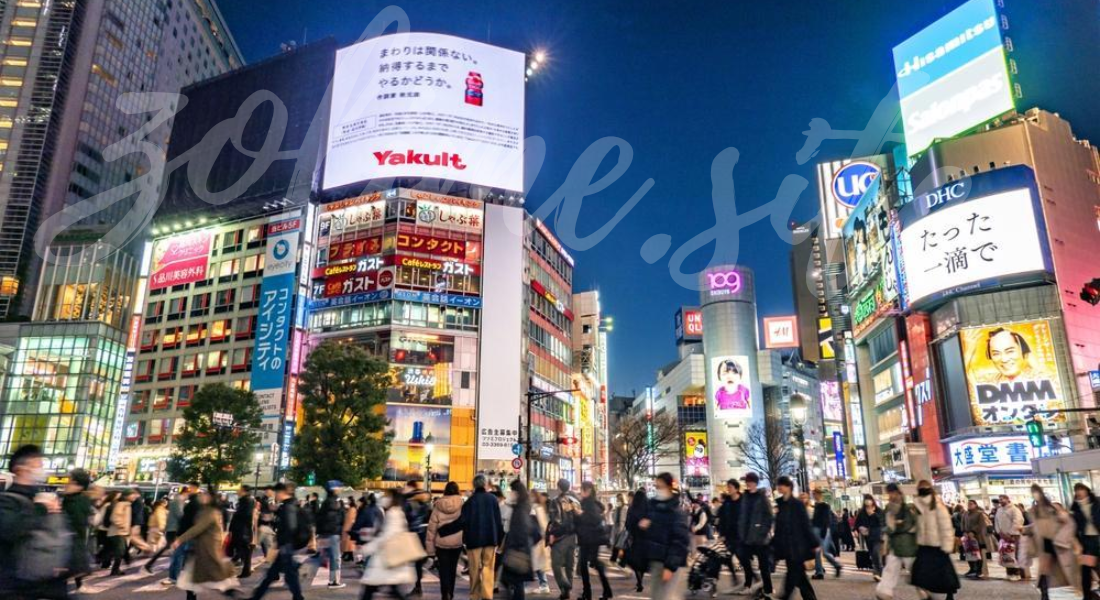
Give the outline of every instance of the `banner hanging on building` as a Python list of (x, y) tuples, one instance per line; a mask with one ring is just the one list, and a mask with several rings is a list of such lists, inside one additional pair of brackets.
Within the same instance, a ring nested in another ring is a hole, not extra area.
[(282, 403), (286, 380), (289, 341), (293, 320), (293, 304), (298, 245), (302, 219), (297, 215), (291, 218), (275, 217), (267, 225), (267, 243), (252, 369), (252, 387), (265, 417), (278, 417), (282, 415)]

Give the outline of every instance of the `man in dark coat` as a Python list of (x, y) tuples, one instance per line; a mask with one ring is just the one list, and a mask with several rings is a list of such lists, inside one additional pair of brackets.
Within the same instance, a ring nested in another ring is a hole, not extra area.
[(815, 593), (806, 574), (804, 565), (806, 561), (813, 559), (820, 544), (811, 524), (808, 512), (804, 503), (793, 495), (793, 483), (789, 477), (783, 476), (777, 479), (777, 490), (782, 496), (777, 501), (777, 510), (775, 518), (775, 533), (773, 541), (773, 548), (777, 559), (786, 561), (787, 569), (784, 588), (781, 600), (789, 600), (796, 588), (800, 591), (802, 600), (816, 600)]
[(755, 472), (749, 472), (743, 478), (745, 485), (745, 492), (741, 497), (738, 531), (742, 552), (741, 562), (745, 567), (745, 591), (753, 588), (754, 574), (751, 568), (752, 558), (757, 558), (763, 593), (769, 596), (773, 593), (769, 548), (774, 517), (771, 502), (764, 490), (759, 489), (759, 477)]
[(470, 600), (491, 600), (493, 596), (496, 548), (500, 545), (504, 537), (504, 531), (499, 503), (495, 497), (486, 491), (486, 478), (482, 475), (476, 475), (473, 481), (474, 492), (462, 507), (460, 520), (462, 524), (463, 543), (466, 548), (470, 574)]
[(678, 483), (668, 472), (658, 474), (655, 480), (655, 494), (649, 504), (646, 516), (639, 522), (639, 527), (644, 533), (644, 541), (651, 578), (651, 597), (656, 600), (678, 597), (684, 578), (691, 542), (689, 518), (682, 506)]
[(0, 598), (15, 600), (29, 600), (33, 598), (66, 597), (66, 584), (64, 576), (40, 582), (29, 582), (22, 579), (17, 567), (20, 555), (19, 548), (33, 532), (46, 526), (45, 512), (60, 513), (61, 505), (57, 498), (38, 498), (37, 494), (46, 479), (41, 449), (34, 445), (25, 445), (18, 448), (11, 456), (8, 467), (13, 475), (13, 481), (10, 487), (0, 495)]
[(294, 559), (299, 528), (305, 525), (302, 515), (303, 509), (298, 506), (295, 496), (296, 486), (292, 483), (277, 483), (274, 488), (278, 505), (276, 513), (276, 544), (278, 548), (275, 560), (269, 568), (260, 584), (250, 597), (254, 600), (262, 598), (272, 584), (280, 575), (285, 579), (286, 585), (292, 596), (292, 600), (304, 600), (299, 579), (299, 565)]
[(717, 515), (718, 522), (717, 533), (731, 555), (725, 564), (730, 569), (733, 585), (737, 585), (738, 581), (735, 569), (733, 565), (733, 557), (736, 556), (741, 563), (744, 570), (751, 569), (751, 564), (746, 563), (741, 560), (740, 543), (738, 532), (741, 498), (740, 483), (735, 479), (729, 479), (726, 483), (726, 492), (722, 498), (722, 502)]
[(815, 572), (813, 579), (824, 579), (824, 568), (823, 559), (833, 566), (836, 576), (840, 578), (842, 567), (838, 560), (834, 557), (831, 551), (831, 534), (834, 523), (834, 518), (831, 506), (824, 501), (824, 493), (820, 488), (813, 491), (814, 504), (812, 520), (812, 525), (821, 545), (815, 557)]
[(238, 491), (238, 500), (236, 509), (229, 523), (228, 530), (230, 537), (229, 557), (235, 562), (239, 562), (242, 566), (240, 577), (245, 579), (251, 575), (252, 552), (254, 545), (254, 531), (256, 519), (256, 501), (250, 494), (251, 490), (248, 486), (242, 484)]

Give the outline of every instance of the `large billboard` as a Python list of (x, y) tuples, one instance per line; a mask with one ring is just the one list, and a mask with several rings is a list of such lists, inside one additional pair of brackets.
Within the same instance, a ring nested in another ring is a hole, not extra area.
[(701, 476), (709, 474), (709, 449), (707, 439), (707, 433), (704, 431), (690, 431), (684, 433), (684, 463), (685, 475), (690, 476)]
[(438, 178), (509, 190), (523, 190), (523, 162), (525, 83), (525, 56), (521, 53), (457, 37), (426, 33), (400, 33), (367, 40), (338, 51), (332, 90), (331, 113), (324, 172), (324, 187), (328, 189), (378, 178), (411, 177)]
[(902, 229), (900, 238), (905, 277), (904, 291), (908, 304), (913, 306), (984, 288), (1024, 280), (1038, 279), (1052, 270), (1041, 211), (1038, 206), (1034, 175), (1028, 166), (1014, 166), (979, 174), (952, 182), (925, 194), (921, 194), (898, 211)]
[(973, 420), (976, 426), (1015, 424), (1021, 425), (1037, 416), (1047, 423), (1066, 422), (1065, 413), (1051, 414), (1036, 413), (1042, 411), (1066, 408), (1065, 392), (1060, 379), (1057, 359), (1049, 321), (1038, 320), (1010, 324), (964, 329), (960, 331)]
[(283, 393), (285, 388), (291, 329), (294, 321), (293, 306), (298, 245), (302, 219), (298, 213), (288, 219), (285, 215), (272, 217), (267, 224), (267, 242), (252, 368), (251, 388), (255, 393), (265, 418), (282, 416)]
[(208, 261), (214, 234), (213, 229), (203, 229), (155, 241), (153, 246), (152, 259), (149, 278), (149, 289), (154, 290), (201, 281), (208, 277)]
[(976, 438), (950, 443), (948, 449), (954, 475), (981, 473), (1014, 472), (1031, 472), (1033, 459), (1064, 453), (1066, 449), (1061, 449), (1057, 452), (1052, 452), (1047, 448), (1033, 448), (1025, 435)]
[(844, 423), (844, 406), (839, 383), (832, 380), (824, 380), (820, 382), (820, 395), (823, 420), (827, 422), (840, 423)]
[(1006, 65), (1006, 57), (994, 0), (971, 0), (894, 48), (893, 52), (906, 146), (910, 156), (925, 150), (935, 139), (951, 137), (1014, 109), (1014, 96)]
[(714, 414), (719, 419), (742, 418), (750, 418), (752, 414), (752, 375), (747, 356), (723, 356), (712, 359), (710, 373), (712, 384), (709, 388), (715, 391), (711, 400), (714, 404)]
[(817, 164), (817, 178), (822, 237), (826, 239), (839, 238), (847, 218), (873, 182), (879, 178), (888, 163), (888, 155), (875, 155), (869, 157), (822, 162)]

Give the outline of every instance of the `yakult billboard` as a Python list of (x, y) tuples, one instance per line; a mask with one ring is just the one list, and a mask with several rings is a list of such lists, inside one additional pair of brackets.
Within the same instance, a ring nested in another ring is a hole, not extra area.
[(438, 178), (509, 190), (523, 189), (523, 142), (524, 136), (525, 56), (521, 53), (452, 36), (422, 33), (384, 35), (337, 51), (323, 187), (327, 189), (378, 178), (409, 177)]

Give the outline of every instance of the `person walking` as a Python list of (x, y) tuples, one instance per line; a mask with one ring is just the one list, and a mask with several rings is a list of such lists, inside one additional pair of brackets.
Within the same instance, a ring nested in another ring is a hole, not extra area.
[(882, 535), (883, 519), (882, 514), (873, 496), (866, 494), (863, 500), (863, 505), (856, 517), (855, 527), (861, 538), (870, 556), (873, 572), (873, 577), (876, 582), (881, 581), (882, 567)]
[(816, 594), (806, 574), (805, 563), (816, 555), (821, 544), (814, 530), (805, 503), (800, 499), (793, 496), (793, 482), (788, 476), (780, 476), (775, 483), (780, 497), (776, 502), (775, 530), (772, 545), (777, 560), (783, 560), (786, 564), (786, 576), (781, 600), (789, 600), (796, 589), (800, 592), (802, 600), (816, 600)]
[(428, 521), (425, 547), (427, 554), (435, 557), (440, 582), (441, 600), (453, 600), (459, 560), (462, 552), (462, 532), (460, 531), (444, 536), (439, 533), (440, 527), (456, 522), (460, 518), (463, 504), (457, 483), (452, 481), (446, 484), (443, 496), (435, 501)]
[(955, 547), (954, 528), (946, 505), (936, 497), (932, 484), (925, 479), (917, 483), (918, 495), (914, 503), (917, 513), (917, 553), (911, 569), (911, 583), (921, 591), (920, 596), (925, 598), (929, 593), (946, 594), (946, 600), (953, 600), (955, 594), (960, 588), (959, 580), (951, 559)]
[(614, 505), (611, 512), (611, 563), (617, 563), (621, 558), (623, 547), (627, 536), (625, 526), (625, 522), (627, 506), (623, 493), (617, 493), (614, 497)]
[(599, 556), (599, 548), (609, 543), (608, 532), (605, 526), (604, 506), (597, 500), (597, 489), (593, 482), (582, 482), (580, 511), (576, 518), (576, 527), (579, 550), (579, 567), (582, 585), (581, 600), (592, 600), (592, 593), (589, 569), (594, 569), (599, 577), (602, 591), (600, 600), (609, 600), (612, 596), (612, 589), (607, 577), (605, 565)]
[(834, 524), (834, 515), (831, 507), (824, 499), (824, 491), (816, 488), (813, 492), (813, 510), (811, 522), (815, 533), (821, 543), (815, 557), (815, 572), (812, 579), (820, 580), (825, 578), (824, 562), (827, 561), (834, 569), (836, 577), (840, 577), (842, 570), (842, 566), (832, 553), (832, 531)]
[(407, 544), (420, 544), (415, 537), (402, 535), (410, 532), (405, 511), (405, 494), (397, 489), (388, 489), (381, 499), (381, 507), (384, 511), (383, 523), (379, 532), (367, 545), (363, 551), (371, 557), (361, 579), (363, 586), (360, 600), (371, 600), (376, 592), (383, 587), (388, 587), (392, 595), (399, 600), (405, 600), (406, 596), (399, 586), (415, 584), (416, 580), (415, 562), (422, 558), (423, 548), (408, 547)]
[(575, 517), (579, 509), (579, 502), (570, 494), (571, 484), (567, 479), (560, 479), (557, 484), (558, 494), (549, 504), (548, 509), (549, 523), (546, 534), (547, 542), (551, 549), (551, 562), (554, 578), (559, 590), (559, 600), (569, 600), (572, 588), (572, 581), (576, 567), (577, 539), (575, 525)]
[(290, 592), (293, 600), (304, 600), (299, 579), (299, 567), (294, 558), (295, 552), (307, 546), (310, 536), (302, 511), (295, 498), (296, 484), (280, 482), (274, 486), (275, 499), (278, 504), (275, 515), (275, 554), (260, 584), (251, 595), (251, 600), (258, 600), (264, 596), (271, 585), (280, 576), (285, 578), (286, 587)]
[[(405, 502), (404, 507), (408, 528), (417, 535), (423, 547), (425, 541), (429, 514), (430, 492), (420, 487), (419, 480), (410, 480), (407, 485), (405, 492)], [(408, 595), (417, 596), (422, 596), (422, 586), (423, 568), (427, 561), (426, 558), (416, 562), (414, 566), (416, 575), (415, 585)]]
[(190, 541), (192, 548), (176, 583), (177, 587), (186, 591), (186, 600), (196, 600), (198, 592), (209, 591), (217, 591), (233, 596), (239, 585), (231, 561), (223, 554), (224, 530), (223, 514), (210, 492), (200, 492), (198, 496), (200, 510), (193, 525), (172, 543), (177, 547)]
[[(147, 516), (148, 508), (140, 492), (137, 488), (132, 488), (128, 494), (127, 497), (131, 504), (131, 523), (130, 536), (128, 542), (129, 547), (138, 549), (138, 553), (147, 552), (151, 550), (145, 539), (147, 531)], [(127, 561), (129, 565), (129, 550), (128, 548)]]
[[(549, 594), (550, 590), (546, 573), (551, 569), (551, 558), (550, 549), (546, 542), (544, 533), (549, 525), (548, 498), (546, 494), (541, 492), (532, 492), (533, 513), (540, 533), (539, 541), (535, 543), (532, 553), (532, 561), (538, 588), (533, 588), (529, 593)], [(624, 533), (625, 531), (625, 510), (624, 512)]]
[(342, 482), (333, 480), (325, 484), (326, 497), (319, 505), (315, 514), (315, 531), (318, 553), (312, 559), (317, 568), (327, 562), (329, 570), (328, 589), (341, 589), (347, 586), (341, 580), (342, 559), (341, 546), (341, 537), (344, 520), (344, 510), (339, 501), (339, 492), (344, 487)]
[(994, 528), (999, 540), (998, 553), (1001, 565), (1005, 568), (1008, 581), (1020, 581), (1022, 577), (1018, 553), (1020, 540), (1025, 523), (1024, 515), (1012, 502), (1009, 496), (1002, 494), (999, 498), (999, 506), (995, 517)]
[[(364, 557), (361, 564), (366, 565), (366, 559), (361, 550), (376, 534), (384, 519), (383, 511), (378, 507), (376, 495), (368, 494), (361, 497), (361, 507), (357, 514), (353, 529), (357, 550)], [(455, 531), (461, 533), (460, 528)]]
[(228, 554), (232, 561), (241, 565), (240, 578), (249, 578), (252, 570), (252, 558), (255, 536), (255, 530), (257, 519), (256, 503), (250, 494), (251, 490), (248, 486), (242, 484), (238, 490), (238, 498), (236, 510), (230, 520), (228, 528), (229, 540)]
[(741, 498), (738, 533), (741, 544), (742, 555), (741, 562), (745, 569), (745, 592), (754, 593), (754, 573), (751, 567), (753, 558), (757, 559), (762, 591), (765, 596), (770, 596), (773, 592), (771, 576), (772, 571), (769, 545), (774, 519), (774, 515), (771, 502), (764, 491), (759, 488), (759, 476), (753, 472), (749, 472), (743, 478), (745, 485), (745, 492)]
[(885, 526), (887, 557), (882, 579), (876, 587), (875, 594), (879, 600), (892, 600), (903, 569), (911, 573), (918, 547), (917, 539), (918, 515), (915, 507), (905, 501), (905, 497), (896, 483), (891, 483), (886, 486), (888, 502), (885, 508)]
[(644, 489), (639, 489), (633, 494), (630, 506), (627, 512), (625, 526), (628, 537), (624, 550), (624, 560), (634, 573), (636, 586), (634, 590), (640, 594), (643, 590), (643, 579), (649, 565), (645, 541), (645, 533), (640, 526), (640, 522), (645, 519), (649, 508), (649, 500)]
[(162, 548), (165, 536), (165, 529), (167, 524), (168, 502), (167, 498), (162, 497), (153, 503), (150, 509), (147, 524), (146, 542), (149, 546), (150, 550), (155, 552)]
[(131, 536), (132, 520), (131, 511), (133, 506), (128, 494), (117, 493), (113, 495), (109, 512), (110, 516), (107, 533), (109, 546), (111, 550), (111, 576), (122, 575), (121, 566), (124, 561), (129, 563), (128, 548), (128, 541)]
[(855, 549), (855, 543), (853, 534), (852, 519), (850, 512), (848, 508), (844, 508), (841, 514), (838, 524), (839, 541), (842, 551), (853, 552)]
[[(738, 526), (741, 500), (740, 483), (735, 479), (729, 479), (726, 483), (726, 489), (717, 513), (717, 533), (728, 551), (729, 557), (724, 565), (730, 570), (732, 586), (736, 587), (739, 583), (733, 561), (735, 556), (739, 562), (742, 556), (738, 534)], [(742, 567), (747, 571), (748, 567), (742, 562)]]
[(651, 600), (673, 600), (680, 598), (684, 582), (684, 575), (691, 544), (691, 534), (688, 516), (683, 509), (677, 483), (670, 473), (664, 472), (657, 475), (655, 482), (655, 497), (648, 503), (645, 517), (638, 522), (638, 527), (642, 532), (645, 554), (651, 577)]
[(976, 555), (971, 554), (968, 558), (970, 569), (964, 576), (969, 579), (988, 579), (988, 565), (986, 559), (988, 532), (990, 525), (990, 519), (974, 500), (969, 500), (967, 509), (962, 519), (962, 528), (964, 536), (964, 544), (969, 545), (976, 544), (979, 551)]
[(484, 475), (479, 474), (473, 479), (474, 492), (462, 507), (460, 521), (462, 526), (463, 542), (466, 549), (470, 574), (470, 600), (492, 600), (494, 587), (495, 563), (496, 550), (503, 540), (504, 532), (500, 508), (496, 498), (486, 490), (487, 482)]
[(67, 573), (41, 578), (33, 578), (24, 569), (22, 553), (33, 539), (32, 534), (46, 533), (51, 542), (57, 542), (57, 552), (68, 552), (72, 547), (71, 542), (67, 545), (59, 537), (69, 533), (66, 516), (62, 511), (62, 505), (54, 494), (39, 493), (47, 478), (41, 449), (35, 445), (22, 445), (13, 452), (7, 465), (13, 477), (10, 486), (0, 493), (0, 598), (7, 600), (34, 600), (38, 598), (67, 598)]
[(170, 551), (174, 541), (178, 536), (180, 519), (190, 496), (190, 489), (186, 486), (182, 486), (175, 496), (168, 502), (167, 513), (164, 530), (165, 540), (165, 545), (160, 548), (148, 559), (143, 567), (146, 572), (152, 573), (152, 566), (166, 551)]
[(713, 519), (706, 501), (702, 497), (698, 497), (690, 502), (691, 509), (690, 518), (690, 525), (695, 546), (705, 545), (713, 536), (712, 531)]
[(257, 524), (257, 534), (261, 555), (266, 562), (269, 555), (277, 548), (275, 530), (275, 517), (278, 506), (272, 486), (266, 486), (258, 497), (256, 503), (256, 509), (258, 513)]
[(352, 534), (355, 522), (357, 518), (359, 508), (359, 504), (349, 497), (344, 505), (344, 520), (341, 529), (341, 543), (342, 561), (346, 563), (354, 562), (355, 544)]
[(91, 557), (89, 545), (91, 540), (92, 520), (95, 510), (89, 497), (90, 477), (86, 470), (76, 469), (71, 472), (62, 497), (61, 508), (73, 533), (73, 540), (70, 559), (69, 576), (74, 578), (77, 590), (81, 589), (84, 576), (91, 572)]
[(517, 479), (510, 483), (510, 499), (512, 504), (511, 521), (503, 543), (502, 562), (502, 583), (506, 590), (508, 600), (524, 600), (524, 584), (533, 575), (532, 556), (533, 545), (542, 537), (534, 519), (528, 492), (526, 485)]
[(1076, 528), (1073, 517), (1066, 511), (1054, 505), (1049, 499), (1040, 485), (1032, 484), (1031, 491), (1034, 506), (1028, 512), (1031, 524), (1026, 527), (1025, 538), (1031, 545), (1030, 554), (1038, 558), (1038, 572), (1039, 576), (1037, 584), (1041, 594), (1041, 600), (1049, 600), (1049, 588), (1078, 586), (1080, 574), (1077, 556), (1075, 552)]
[(1075, 483), (1074, 488), (1074, 501), (1071, 508), (1076, 530), (1077, 540), (1080, 545), (1079, 563), (1080, 567), (1080, 584), (1086, 600), (1093, 598), (1092, 591), (1093, 576), (1096, 570), (1100, 553), (1100, 502), (1089, 487), (1083, 483)]

